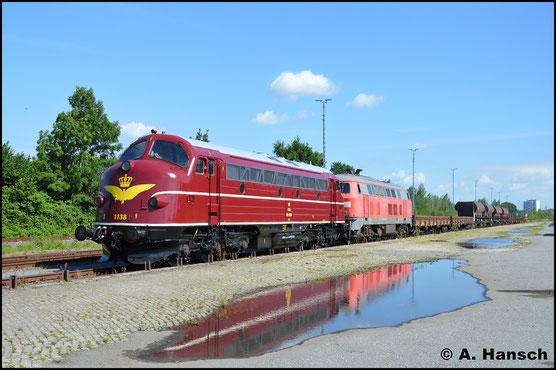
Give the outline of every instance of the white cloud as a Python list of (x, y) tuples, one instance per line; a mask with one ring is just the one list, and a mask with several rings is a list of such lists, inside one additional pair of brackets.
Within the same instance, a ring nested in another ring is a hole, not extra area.
[(426, 181), (426, 179), (425, 175), (421, 172), (415, 174), (415, 183), (418, 184), (423, 183), (423, 185)]
[(306, 110), (302, 110), (296, 114), (296, 119), (300, 120), (304, 120), (308, 118), (308, 112)]
[[(393, 172), (390, 176), (394, 179), (400, 179), (403, 183), (405, 185), (411, 186), (413, 183), (413, 177), (411, 174), (407, 175), (404, 170), (400, 170), (397, 172)], [(425, 175), (421, 172), (417, 172), (419, 173), (415, 173), (415, 183), (417, 187), (420, 183), (426, 183), (426, 179)]]
[(261, 125), (273, 125), (283, 121), (287, 119), (288, 118), (288, 114), (283, 114), (280, 116), (278, 116), (271, 111), (266, 111), (265, 113), (261, 113), (257, 114), (257, 116), (251, 120), (253, 123)]
[(496, 183), (492, 180), (488, 177), (489, 176), (484, 175), (479, 179), (479, 183), (485, 185), (493, 185)]
[(554, 167), (547, 165), (535, 164), (537, 165), (529, 165), (511, 166), (507, 169), (512, 173), (512, 178), (518, 180), (529, 179), (527, 180), (549, 179), (554, 177)]
[(367, 95), (363, 93), (360, 93), (355, 97), (353, 101), (346, 103), (347, 106), (356, 108), (371, 107), (376, 106), (385, 99), (381, 96), (376, 96), (373, 94)]
[(291, 72), (283, 72), (270, 84), (270, 92), (277, 97), (282, 98), (296, 99), (299, 95), (323, 95), (328, 96), (337, 92), (340, 89), (330, 81), (323, 75), (315, 75), (310, 71), (302, 71), (296, 74)]
[(515, 184), (510, 184), (509, 188), (513, 191), (518, 190), (520, 190), (525, 188), (529, 185), (525, 183), (513, 183)]
[(413, 145), (413, 149), (422, 149), (427, 148), (427, 144), (419, 143), (417, 143)]
[(120, 125), (121, 130), (120, 133), (125, 137), (134, 140), (151, 132), (151, 129), (155, 129), (155, 126), (147, 126), (140, 122), (137, 123), (132, 121), (128, 123)]

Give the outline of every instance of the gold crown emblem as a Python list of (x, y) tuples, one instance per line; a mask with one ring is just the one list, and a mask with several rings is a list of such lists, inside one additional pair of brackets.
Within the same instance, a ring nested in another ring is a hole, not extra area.
[(128, 177), (126, 173), (124, 176), (125, 177), (120, 177), (119, 180), (120, 186), (121, 188), (128, 187), (129, 187), (133, 179), (133, 177)]

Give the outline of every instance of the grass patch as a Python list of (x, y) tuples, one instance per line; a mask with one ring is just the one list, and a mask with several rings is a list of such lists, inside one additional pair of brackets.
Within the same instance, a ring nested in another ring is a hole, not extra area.
[(10, 243), (2, 244), (2, 255), (16, 254), (41, 253), (47, 251), (55, 251), (90, 249), (97, 250), (101, 250), (102, 246), (99, 244), (91, 241), (79, 242), (75, 241), (67, 242), (51, 237), (40, 237), (30, 242), (17, 245)]

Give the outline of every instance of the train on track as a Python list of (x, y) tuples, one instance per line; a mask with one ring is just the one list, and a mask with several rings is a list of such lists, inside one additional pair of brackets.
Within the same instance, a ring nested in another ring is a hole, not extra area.
[(103, 259), (120, 259), (132, 263), (175, 261), (179, 259), (207, 261), (223, 253), (235, 255), (254, 251), (292, 248), (296, 250), (411, 235), (417, 232), (440, 231), (455, 227), (486, 226), (510, 222), (507, 210), (477, 203), (470, 208), (462, 204), (459, 217), (413, 216), (409, 193), (402, 187), (357, 174), (335, 175), (325, 168), (259, 153), (250, 152), (154, 131), (150, 134), (139, 138), (124, 151), (116, 164), (106, 170), (101, 177), (100, 192), (93, 200), (98, 208), (94, 227), (77, 226), (74, 234), (78, 240), (90, 239), (103, 245)]

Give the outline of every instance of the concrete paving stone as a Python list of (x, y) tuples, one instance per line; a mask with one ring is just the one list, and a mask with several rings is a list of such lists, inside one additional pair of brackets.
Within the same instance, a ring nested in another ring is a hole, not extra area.
[[(519, 228), (524, 225), (510, 225), (499, 227), (442, 234), (448, 242), (438, 245), (438, 250), (423, 242), (438, 235), (337, 247), (299, 253), (283, 254), (209, 264), (188, 265), (184, 268), (168, 268), (147, 272), (143, 271), (69, 282), (2, 290), (2, 343), (4, 349), (7, 338), (12, 339), (17, 352), (13, 355), (4, 351), (2, 355), (3, 363), (11, 363), (22, 356), (21, 346), (37, 343), (38, 337), (46, 341), (40, 355), (48, 352), (49, 360), (61, 358), (53, 347), (60, 346), (69, 351), (75, 351), (76, 343), (82, 343), (84, 349), (89, 342), (94, 347), (106, 337), (113, 339), (117, 335), (123, 340), (136, 330), (158, 330), (179, 325), (191, 320), (196, 320), (216, 309), (222, 297), (239, 297), (268, 288), (328, 278), (367, 270), (390, 263), (409, 263), (428, 260), (433, 256), (447, 257), (454, 256), (460, 257), (475, 251), (462, 251), (457, 242), (468, 239), (470, 234), (479, 234), (483, 237)], [(347, 252), (341, 258), (331, 256), (333, 252)], [(379, 254), (388, 253), (393, 249), (400, 251), (397, 255)], [(72, 341), (61, 339), (68, 334)], [(489, 251), (494, 256), (499, 252)]]

